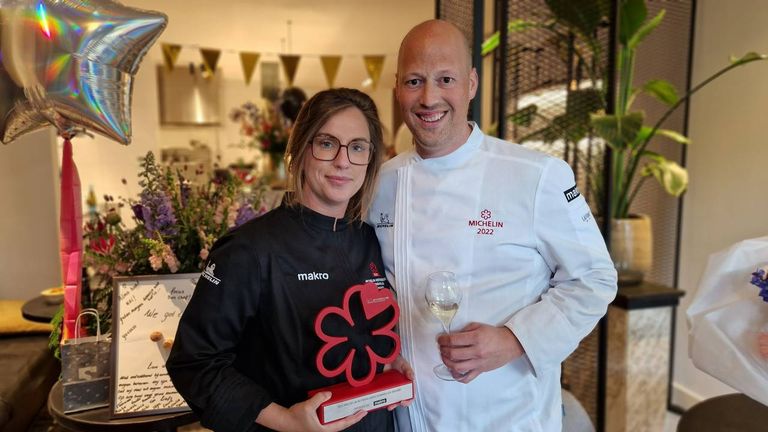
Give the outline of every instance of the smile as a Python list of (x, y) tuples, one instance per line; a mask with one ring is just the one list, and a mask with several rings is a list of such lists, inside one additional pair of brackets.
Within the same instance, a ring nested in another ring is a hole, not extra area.
[(341, 186), (339, 185), (344, 185), (352, 181), (352, 179), (347, 177), (341, 176), (326, 176), (326, 177), (330, 184)]
[(446, 114), (446, 112), (434, 112), (436, 113), (420, 114), (416, 114), (417, 117), (421, 120), (426, 123), (434, 123), (440, 121)]

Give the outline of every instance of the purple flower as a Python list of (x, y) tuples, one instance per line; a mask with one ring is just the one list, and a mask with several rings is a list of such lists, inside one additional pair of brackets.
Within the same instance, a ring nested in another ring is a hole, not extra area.
[(250, 204), (244, 205), (239, 208), (237, 214), (235, 221), (235, 226), (237, 227), (243, 224), (256, 217), (258, 215)]
[(177, 234), (178, 230), (176, 223), (176, 219), (170, 197), (161, 192), (155, 192), (145, 191), (141, 193), (142, 211), (142, 217), (147, 233), (148, 237), (152, 237), (154, 232), (158, 232), (164, 236), (171, 236)]
[(759, 296), (760, 295), (764, 301), (768, 302), (768, 276), (765, 269), (758, 269), (752, 273), (752, 278), (750, 283), (760, 288)]
[(143, 206), (139, 203), (131, 205), (131, 208), (133, 212), (136, 219), (143, 222), (144, 221), (143, 210)]

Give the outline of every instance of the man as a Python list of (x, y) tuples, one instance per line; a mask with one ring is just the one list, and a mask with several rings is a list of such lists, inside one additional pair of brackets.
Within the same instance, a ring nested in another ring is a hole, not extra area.
[[(434, 19), (418, 25), (406, 35), (400, 47), (395, 92), (405, 121), (414, 136), (415, 150), (399, 155), (384, 165), (368, 221), (377, 231), (389, 280), (397, 289), (401, 308), (400, 329), (404, 356), (412, 363), (416, 377), (416, 399), (408, 411), (397, 412), (400, 430), (429, 431), (560, 431), (562, 422), (560, 364), (597, 323), (616, 293), (616, 273), (586, 201), (576, 190), (572, 171), (565, 162), (483, 134), (476, 124), (467, 122), (468, 106), (477, 89), (478, 77), (471, 65), (469, 45), (455, 25)], [(424, 298), (424, 282), (428, 274), (442, 270), (454, 271), (464, 294), (449, 335), (443, 334), (438, 320), (430, 314)], [(442, 361), (451, 370), (458, 381), (440, 381), (431, 369)]]

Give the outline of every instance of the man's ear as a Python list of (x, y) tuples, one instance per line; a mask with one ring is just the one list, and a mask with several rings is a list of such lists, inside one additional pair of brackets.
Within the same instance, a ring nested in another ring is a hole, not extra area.
[(398, 92), (398, 80), (399, 78), (397, 73), (395, 73), (395, 78), (393, 86), (393, 89), (396, 101), (398, 101), (399, 103)]
[(475, 68), (473, 66), (472, 68), (469, 77), (469, 98), (470, 100), (474, 98), (476, 94), (478, 86), (479, 79)]

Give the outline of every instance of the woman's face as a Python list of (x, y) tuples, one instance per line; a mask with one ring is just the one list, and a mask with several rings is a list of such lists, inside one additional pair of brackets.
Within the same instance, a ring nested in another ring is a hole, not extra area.
[[(362, 112), (353, 106), (336, 113), (320, 128), (316, 136), (324, 136), (327, 140), (316, 140), (305, 149), (308, 153), (304, 159), (303, 205), (323, 215), (340, 218), (344, 217), (349, 201), (360, 189), (365, 179), (367, 165), (356, 165), (351, 163), (348, 157), (348, 152), (360, 151), (360, 143), (370, 143), (370, 136), (367, 122)], [(328, 155), (328, 148), (332, 147), (334, 139), (343, 146), (351, 145), (356, 147), (341, 147), (333, 160), (318, 160), (312, 153), (313, 147), (319, 156), (323, 150)]]

